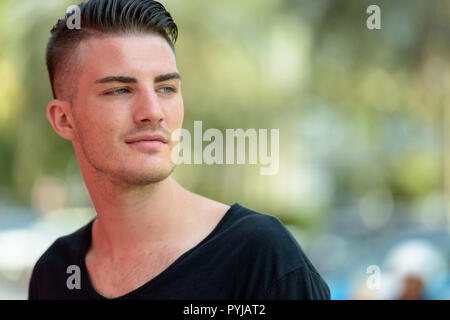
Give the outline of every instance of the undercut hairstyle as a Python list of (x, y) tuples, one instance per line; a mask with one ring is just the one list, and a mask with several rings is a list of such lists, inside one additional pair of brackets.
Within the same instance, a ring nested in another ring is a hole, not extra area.
[(73, 77), (77, 72), (76, 50), (81, 41), (93, 37), (101, 37), (111, 35), (140, 34), (151, 34), (158, 35), (165, 39), (175, 55), (174, 45), (178, 36), (178, 29), (170, 14), (161, 3), (151, 0), (91, 0), (78, 4), (80, 11), (80, 29), (69, 29), (67, 22), (76, 11), (67, 13), (63, 19), (59, 19), (52, 29), (50, 38), (46, 48), (46, 62), (54, 99), (71, 100), (76, 90), (75, 82)]

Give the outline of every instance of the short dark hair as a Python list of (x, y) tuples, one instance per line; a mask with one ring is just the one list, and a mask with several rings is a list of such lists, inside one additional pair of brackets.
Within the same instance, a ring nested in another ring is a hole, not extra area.
[(87, 2), (83, 2), (77, 5), (80, 9), (80, 29), (69, 29), (67, 25), (67, 19), (76, 12), (68, 12), (63, 19), (59, 19), (51, 31), (51, 36), (48, 42), (46, 50), (46, 62), (54, 98), (57, 99), (57, 91), (66, 90), (62, 87), (73, 85), (72, 81), (64, 81), (64, 85), (60, 84), (55, 84), (56, 73), (75, 73), (71, 70), (69, 61), (71, 54), (77, 47), (82, 40), (101, 34), (106, 34), (147, 33), (159, 35), (165, 39), (175, 53), (174, 45), (178, 35), (178, 29), (170, 14), (161, 3), (151, 0), (90, 0)]

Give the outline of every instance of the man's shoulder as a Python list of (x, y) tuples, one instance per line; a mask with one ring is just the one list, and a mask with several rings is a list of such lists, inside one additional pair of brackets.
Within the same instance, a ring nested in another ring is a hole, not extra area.
[(288, 244), (296, 244), (297, 242), (288, 229), (278, 217), (268, 213), (265, 213), (251, 209), (237, 203), (236, 210), (237, 214), (234, 223), (239, 228), (241, 232), (245, 232), (246, 235), (249, 236), (257, 242), (267, 242), (273, 245), (277, 243)]
[(78, 257), (83, 240), (85, 239), (86, 233), (92, 221), (91, 221), (71, 233), (57, 238), (45, 251), (36, 262), (32, 272), (34, 273), (44, 268), (49, 271), (61, 264), (65, 265), (76, 264), (78, 260)]
[(66, 292), (66, 279), (68, 267), (75, 265), (79, 266), (80, 250), (89, 227), (92, 221), (70, 234), (57, 238), (39, 258), (33, 267), (29, 283), (28, 292), (28, 299), (32, 300), (39, 299), (52, 299), (58, 296), (62, 292)]
[[(257, 290), (249, 296), (258, 296), (262, 294), (263, 299), (288, 299), (329, 298), (329, 290), (326, 284), (296, 238), (278, 217), (267, 213), (263, 213), (237, 204), (234, 209), (232, 222), (227, 230), (229, 234), (224, 245), (230, 256), (234, 258), (239, 268), (243, 283), (248, 282), (248, 290)], [(257, 284), (251, 279), (258, 279)], [(310, 288), (313, 292), (307, 292)]]
[(296, 268), (303, 266), (310, 268), (311, 266), (300, 244), (297, 240), (280, 219), (276, 216), (251, 209), (237, 203), (235, 218), (229, 228), (238, 239), (242, 241), (242, 245), (250, 252), (254, 254), (261, 254), (265, 257), (269, 258), (273, 258), (279, 261), (286, 263), (286, 268)]

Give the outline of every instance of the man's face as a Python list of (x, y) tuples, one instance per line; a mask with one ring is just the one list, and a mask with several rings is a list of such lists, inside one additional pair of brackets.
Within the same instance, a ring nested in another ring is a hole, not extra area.
[[(104, 173), (117, 182), (133, 185), (143, 185), (162, 180), (169, 176), (175, 166), (171, 160), (171, 151), (176, 142), (170, 142), (171, 133), (182, 126), (184, 109), (175, 57), (168, 43), (162, 37), (154, 35), (127, 35), (88, 39), (81, 42), (77, 52), (82, 70), (76, 80), (77, 92), (72, 104), (72, 113), (75, 123), (73, 143), (78, 160)], [(144, 138), (147, 134), (146, 139), (155, 139), (155, 134), (161, 135), (168, 143), (153, 141), (130, 142)]]

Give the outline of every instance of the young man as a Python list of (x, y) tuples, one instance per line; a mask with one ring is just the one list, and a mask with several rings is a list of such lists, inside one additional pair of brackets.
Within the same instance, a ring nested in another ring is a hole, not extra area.
[(67, 24), (68, 15), (54, 26), (47, 48), (47, 62), (54, 98), (47, 106), (47, 117), (56, 133), (65, 139), (72, 141), (82, 174), (97, 214), (88, 224), (71, 234), (57, 239), (40, 258), (34, 267), (29, 287), (29, 299), (301, 299), (330, 299), (328, 287), (293, 237), (277, 218), (250, 210), (236, 203), (230, 206), (200, 196), (182, 188), (169, 176), (175, 167), (170, 155), (175, 142), (170, 139), (172, 132), (182, 126), (184, 111), (181, 89), (181, 79), (177, 68), (174, 46), (177, 36), (177, 27), (169, 14), (159, 2), (148, 0), (92, 0), (79, 4), (81, 15), (80, 29), (68, 29)]

